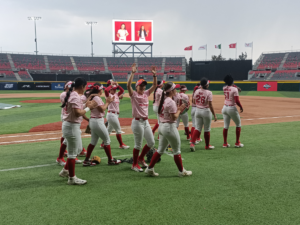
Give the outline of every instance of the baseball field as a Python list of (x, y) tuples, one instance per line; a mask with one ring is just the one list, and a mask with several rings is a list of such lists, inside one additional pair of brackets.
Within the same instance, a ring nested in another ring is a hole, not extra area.
[[(191, 152), (181, 122), (180, 129), (183, 166), (194, 173), (191, 177), (180, 178), (171, 152), (166, 152), (155, 168), (160, 177), (148, 177), (143, 173), (137, 173), (129, 169), (131, 165), (125, 162), (117, 166), (108, 166), (104, 150), (97, 146), (92, 154), (101, 157), (101, 163), (94, 167), (86, 167), (76, 164), (76, 175), (89, 182), (84, 186), (69, 186), (66, 179), (57, 176), (62, 167), (55, 163), (59, 150), (61, 133), (59, 91), (0, 91), (0, 103), (19, 105), (22, 107), (0, 111), (0, 224), (180, 224), (291, 224), (300, 224), (300, 191), (299, 161), (300, 157), (300, 92), (270, 92), (242, 91), (240, 99), (245, 111), (240, 114), (242, 123), (241, 141), (245, 148), (222, 148), (223, 140), (222, 132), (223, 123), (221, 111), (223, 105), (224, 97), (221, 91), (213, 91), (213, 105), (218, 116), (218, 121), (212, 123), (211, 138), (211, 145), (215, 146), (215, 150), (205, 150), (203, 141), (196, 146), (196, 152)], [(124, 143), (130, 146), (128, 150), (120, 149), (115, 134), (111, 135), (112, 155), (118, 159), (131, 158), (134, 142), (130, 126), (132, 118), (130, 100), (126, 94), (120, 104), (120, 118)], [(235, 142), (235, 128), (232, 121), (228, 136), (228, 143), (233, 146)], [(154, 125), (156, 121), (150, 100), (149, 111), (150, 124)], [(90, 135), (82, 132), (82, 139), (85, 149), (90, 142)], [(83, 123), (81, 127), (83, 131), (87, 124)]]

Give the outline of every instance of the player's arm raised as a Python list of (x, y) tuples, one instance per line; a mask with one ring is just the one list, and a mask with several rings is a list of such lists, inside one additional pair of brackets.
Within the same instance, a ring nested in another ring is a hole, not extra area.
[(150, 88), (149, 90), (149, 94), (151, 94), (156, 89), (157, 85), (157, 79), (156, 72), (157, 74), (156, 68), (157, 67), (153, 66), (151, 67), (151, 71), (153, 75), (153, 84)]
[(214, 111), (213, 104), (212, 106), (212, 101), (207, 102), (209, 103), (209, 107), (211, 111), (214, 116), (214, 121), (216, 122), (217, 121), (217, 117)]
[(132, 88), (132, 82), (134, 77), (134, 73), (135, 74), (137, 70), (136, 65), (134, 62), (132, 65), (132, 69), (130, 77), (127, 83), (127, 88), (130, 98), (133, 94), (134, 90)]
[(98, 106), (97, 108), (99, 112), (104, 113), (110, 103), (113, 102), (115, 97), (113, 97), (115, 96), (111, 97), (110, 96), (106, 98), (106, 103), (103, 105)]

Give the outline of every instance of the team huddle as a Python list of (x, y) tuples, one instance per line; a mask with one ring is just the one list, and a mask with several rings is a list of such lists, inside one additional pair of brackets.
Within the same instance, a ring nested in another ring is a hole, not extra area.
[[(190, 150), (195, 152), (195, 146), (202, 141), (200, 137), (203, 126), (204, 130), (205, 149), (209, 150), (214, 148), (210, 143), (210, 133), (212, 117), (217, 121), (212, 102), (212, 92), (208, 90), (209, 82), (205, 77), (195, 88), (191, 100), (192, 127), (189, 131), (189, 120), (188, 111), (190, 107), (190, 97), (184, 92), (188, 91), (186, 86), (157, 80), (156, 67), (152, 66), (153, 82), (152, 86), (146, 90), (147, 81), (141, 79), (136, 82), (134, 91), (132, 87), (132, 82), (137, 69), (133, 63), (131, 74), (126, 86), (132, 103), (132, 118), (131, 128), (134, 136), (133, 161), (131, 169), (137, 172), (144, 172), (151, 177), (160, 175), (154, 171), (154, 167), (167, 148), (171, 147), (179, 177), (192, 175), (192, 171), (186, 170), (183, 166), (181, 156), (181, 141), (178, 129), (181, 119), (183, 122), (186, 136), (190, 143)], [(61, 104), (62, 133), (61, 144), (57, 163), (64, 167), (58, 176), (68, 177), (68, 184), (82, 185), (88, 182), (75, 176), (75, 164), (81, 164), (86, 167), (95, 166), (95, 162), (91, 159), (91, 155), (100, 138), (102, 142), (101, 146), (104, 150), (108, 159), (108, 165), (119, 165), (122, 161), (112, 158), (110, 134), (114, 129), (119, 143), (119, 147), (128, 150), (129, 146), (123, 144), (119, 119), (120, 108), (119, 110), (120, 98), (123, 98), (124, 89), (116, 82), (109, 80), (106, 87), (99, 83), (92, 84), (86, 88), (87, 82), (81, 78), (76, 78), (74, 82), (66, 81), (64, 92), (60, 96)], [(224, 120), (223, 136), (224, 140), (223, 147), (230, 147), (226, 139), (231, 118), (236, 123), (236, 140), (235, 147), (244, 147), (240, 142), (241, 122), (236, 104), (243, 113), (243, 108), (239, 100), (239, 93), (240, 89), (233, 84), (233, 78), (228, 74), (224, 79), (226, 85), (223, 89), (225, 97), (225, 102), (222, 112)], [(91, 140), (86, 151), (82, 144), (80, 125), (84, 118), (88, 122), (91, 132)], [(153, 110), (157, 116), (157, 122), (152, 130), (148, 120), (149, 97), (153, 92)], [(153, 155), (149, 165), (144, 160), (145, 156), (155, 145), (154, 133), (158, 128), (158, 148)], [(104, 119), (106, 109), (108, 126), (106, 126)], [(104, 103), (101, 98), (104, 91), (106, 102)], [(78, 160), (78, 156), (85, 157), (84, 161)], [(91, 110), (90, 118), (84, 115)], [(142, 146), (144, 137), (147, 145)], [(67, 154), (67, 162), (63, 159)]]

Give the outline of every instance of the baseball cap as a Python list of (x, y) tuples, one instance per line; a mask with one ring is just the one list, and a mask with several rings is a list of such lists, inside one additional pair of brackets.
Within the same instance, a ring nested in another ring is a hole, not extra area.
[(111, 84), (112, 79), (111, 81), (111, 79), (107, 81), (107, 84)]
[(144, 83), (146, 85), (147, 85), (147, 81), (143, 80), (145, 79), (141, 79), (137, 81), (135, 87), (136, 87)]

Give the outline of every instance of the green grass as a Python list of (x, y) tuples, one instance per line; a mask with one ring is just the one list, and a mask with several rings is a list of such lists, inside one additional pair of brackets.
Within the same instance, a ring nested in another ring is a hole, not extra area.
[[(79, 165), (75, 166), (77, 176), (88, 180), (88, 184), (84, 186), (68, 186), (65, 179), (57, 176), (62, 167), (55, 165), (31, 169), (1, 172), (0, 200), (1, 224), (69, 224), (73, 223), (88, 224), (229, 224), (245, 225), (254, 224), (300, 224), (299, 207), (299, 160), (300, 156), (298, 139), (300, 131), (300, 122), (283, 123), (246, 126), (242, 128), (241, 140), (246, 146), (241, 149), (230, 148), (222, 149), (222, 128), (213, 128), (211, 132), (211, 144), (216, 146), (215, 150), (205, 152), (203, 142), (196, 146), (196, 152), (190, 152), (188, 143), (181, 131), (183, 164), (186, 169), (193, 171), (193, 176), (185, 178), (177, 178), (177, 169), (172, 157), (166, 155), (162, 155), (162, 161), (156, 165), (155, 170), (161, 175), (157, 177), (148, 177), (143, 173), (137, 173), (130, 170), (130, 165), (126, 163), (116, 166), (106, 166), (107, 159), (103, 159), (100, 165), (93, 168), (84, 168)], [(48, 164), (54, 163), (58, 153), (59, 141), (35, 143), (1, 146), (0, 170), (12, 168)], [(128, 150), (121, 150), (117, 148), (116, 139), (112, 136), (112, 151), (114, 156), (132, 154), (132, 147)], [(235, 128), (229, 128), (229, 143), (233, 145), (235, 141)], [(133, 135), (123, 135), (124, 142), (133, 147)], [(105, 157), (104, 151), (97, 147), (92, 154)], [(84, 146), (88, 145), (90, 138), (83, 139)]]
[(57, 90), (0, 90), (0, 94), (19, 94), (23, 93), (21, 94), (26, 93), (38, 93), (36, 94), (43, 93), (60, 93), (63, 91)]

